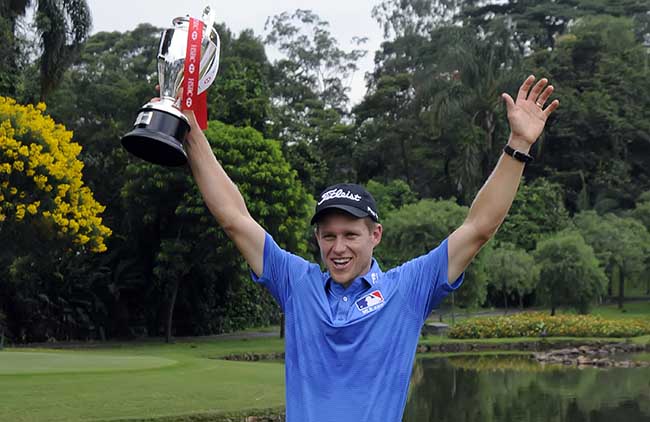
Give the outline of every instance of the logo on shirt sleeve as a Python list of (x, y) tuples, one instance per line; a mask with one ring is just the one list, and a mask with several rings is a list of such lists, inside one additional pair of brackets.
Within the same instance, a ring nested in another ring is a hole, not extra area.
[(380, 308), (384, 305), (384, 298), (379, 290), (376, 290), (356, 301), (355, 303), (357, 307), (364, 315), (376, 310)]

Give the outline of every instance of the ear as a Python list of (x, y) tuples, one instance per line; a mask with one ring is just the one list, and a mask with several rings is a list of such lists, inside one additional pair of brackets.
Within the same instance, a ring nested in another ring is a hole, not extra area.
[(381, 240), (383, 232), (383, 227), (381, 224), (377, 223), (374, 228), (371, 234), (372, 240), (375, 247), (381, 242)]

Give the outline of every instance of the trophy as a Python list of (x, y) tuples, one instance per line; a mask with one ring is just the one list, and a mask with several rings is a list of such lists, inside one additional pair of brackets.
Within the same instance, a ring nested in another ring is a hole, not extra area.
[[(161, 35), (158, 57), (158, 73), (160, 92), (160, 100), (147, 103), (140, 109), (132, 130), (121, 138), (121, 143), (132, 154), (151, 163), (169, 166), (179, 166), (186, 163), (187, 156), (183, 148), (183, 142), (190, 129), (189, 122), (180, 109), (191, 109), (205, 99), (205, 92), (214, 80), (218, 69), (220, 41), (217, 32), (213, 29), (214, 13), (211, 7), (207, 5), (200, 20), (188, 16), (175, 18), (172, 22), (173, 26), (163, 31)], [(205, 124), (198, 115), (196, 116), (203, 128)]]

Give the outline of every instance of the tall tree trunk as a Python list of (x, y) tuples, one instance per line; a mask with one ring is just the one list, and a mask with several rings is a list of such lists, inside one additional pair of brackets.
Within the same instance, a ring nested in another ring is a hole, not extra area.
[(284, 338), (285, 336), (285, 314), (283, 313), (281, 313), (280, 330), (280, 338)]
[(173, 314), (178, 291), (180, 282), (177, 277), (174, 282), (172, 294), (169, 304), (167, 316), (166, 331), (165, 335), (166, 337), (166, 343), (171, 343), (172, 331)]
[(613, 287), (612, 289), (613, 282), (612, 277), (609, 277), (608, 280), (607, 293), (608, 297), (610, 297), (611, 298), (613, 294)]
[(623, 309), (624, 296), (624, 285), (625, 277), (623, 269), (619, 267), (620, 268), (619, 275), (619, 290), (618, 303), (618, 307), (619, 309)]
[(610, 259), (607, 265), (605, 270), (608, 275), (607, 294), (607, 295), (610, 301), (612, 299), (613, 293), (614, 275), (616, 267), (613, 264)]
[(524, 308), (524, 295), (522, 291), (518, 292), (519, 298), (519, 306), (520, 310), (523, 310)]
[(451, 295), (451, 312), (452, 324), (456, 323), (455, 322), (454, 302), (454, 292), (452, 292)]
[(496, 129), (495, 116), (492, 112), (486, 110), (484, 117), (485, 142), (484, 151), (482, 159), (482, 174), (485, 178), (489, 174), (491, 170), (494, 165), (490, 163), (490, 158), (496, 156), (493, 154), (494, 144), (494, 133)]
[(551, 304), (551, 316), (555, 316), (556, 312), (556, 306), (553, 302), (553, 304)]
[(407, 183), (409, 186), (413, 186), (411, 178), (410, 167), (410, 165), (407, 154), (407, 149), (406, 149), (404, 137), (403, 136), (400, 142), (401, 151), (403, 168)]

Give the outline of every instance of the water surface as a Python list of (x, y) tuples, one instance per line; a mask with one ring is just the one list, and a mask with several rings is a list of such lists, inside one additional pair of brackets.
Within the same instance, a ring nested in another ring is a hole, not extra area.
[(594, 422), (650, 422), (650, 368), (582, 369), (539, 365), (528, 356), (516, 355), (484, 356), (457, 356), (445, 358), (423, 358), (416, 361), (403, 422)]

